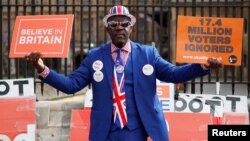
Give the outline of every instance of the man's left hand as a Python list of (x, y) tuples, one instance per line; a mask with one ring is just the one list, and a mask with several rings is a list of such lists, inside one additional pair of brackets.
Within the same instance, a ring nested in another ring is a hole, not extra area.
[(219, 60), (215, 58), (208, 58), (207, 62), (208, 63), (203, 65), (208, 69), (214, 69), (221, 68), (223, 66), (220, 60)]

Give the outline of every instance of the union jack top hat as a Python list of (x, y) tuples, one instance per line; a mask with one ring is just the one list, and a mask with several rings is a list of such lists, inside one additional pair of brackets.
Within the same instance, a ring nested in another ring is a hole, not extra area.
[(134, 23), (135, 25), (136, 19), (133, 15), (130, 14), (128, 10), (125, 6), (118, 5), (116, 6), (111, 7), (108, 14), (103, 18), (103, 22), (106, 28), (107, 27), (108, 27), (107, 21), (108, 19), (109, 18), (113, 16), (126, 16), (130, 18), (131, 20), (131, 24), (133, 27)]

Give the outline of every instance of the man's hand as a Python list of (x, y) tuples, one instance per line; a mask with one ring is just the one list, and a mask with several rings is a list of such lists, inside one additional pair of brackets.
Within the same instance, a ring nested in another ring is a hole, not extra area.
[(31, 52), (28, 54), (24, 56), (26, 57), (24, 57), (26, 61), (26, 62), (31, 63), (32, 63), (33, 67), (37, 69), (38, 73), (40, 73), (45, 69), (45, 65), (42, 59), (41, 60), (42, 54), (39, 52)]
[(203, 65), (208, 69), (215, 69), (223, 67), (222, 66), (222, 65), (221, 61), (215, 58), (208, 58), (207, 62), (208, 63)]

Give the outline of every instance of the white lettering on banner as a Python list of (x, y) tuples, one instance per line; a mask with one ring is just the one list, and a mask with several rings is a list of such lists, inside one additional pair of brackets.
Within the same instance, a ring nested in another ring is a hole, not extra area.
[(19, 44), (62, 44), (63, 40), (63, 35), (62, 37), (63, 31), (63, 29), (22, 29), (21, 32), (21, 34), (18, 41)]
[[(15, 137), (13, 141), (35, 141), (35, 130), (36, 126), (33, 124), (29, 124), (31, 125), (27, 125), (27, 134), (25, 133), (20, 134)], [(11, 141), (11, 140), (7, 135), (1, 134), (0, 135), (0, 141)]]
[(0, 98), (3, 97), (11, 97), (28, 96), (34, 96), (34, 80), (33, 78), (30, 78), (26, 79), (16, 79), (0, 80)]
[(221, 95), (202, 94), (180, 94), (179, 98), (176, 102), (175, 100), (175, 111), (180, 112), (208, 113), (219, 114), (213, 112), (218, 112), (218, 110), (224, 110), (221, 112), (234, 113), (248, 113), (247, 98), (246, 96), (229, 95), (225, 96)]
[(164, 92), (162, 88), (163, 87), (158, 87), (156, 88), (157, 96), (160, 97), (164, 96)]
[(63, 40), (62, 36), (20, 36), (19, 41), (18, 43), (21, 44), (62, 44)]
[(165, 112), (169, 112), (174, 111), (174, 84), (172, 83), (168, 83), (157, 81), (157, 85), (156, 89), (157, 95), (163, 111)]
[(53, 34), (53, 29), (22, 29), (21, 31), (21, 35), (49, 35)]
[(172, 111), (173, 110), (170, 110), (174, 108), (171, 108), (170, 104), (171, 102), (170, 101), (172, 100), (167, 100), (161, 99), (159, 100), (162, 107), (162, 109), (164, 112), (168, 111)]

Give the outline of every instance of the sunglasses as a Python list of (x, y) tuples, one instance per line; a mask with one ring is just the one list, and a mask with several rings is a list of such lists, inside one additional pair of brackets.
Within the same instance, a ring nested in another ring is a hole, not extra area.
[(109, 28), (113, 29), (117, 27), (119, 25), (123, 27), (124, 28), (125, 28), (131, 25), (130, 21), (110, 21), (108, 22), (107, 23)]

